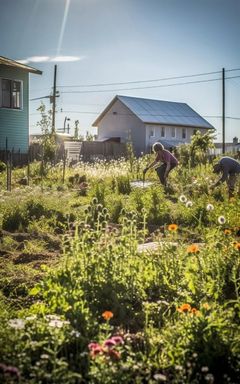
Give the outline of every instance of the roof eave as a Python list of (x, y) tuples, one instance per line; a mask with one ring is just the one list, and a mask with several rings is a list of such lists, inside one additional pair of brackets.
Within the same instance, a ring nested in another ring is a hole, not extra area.
[(17, 68), (22, 70), (28, 72), (36, 74), (42, 75), (42, 71), (41, 71), (37, 69), (27, 65), (11, 59), (9, 59), (3, 56), (0, 56), (0, 65), (3, 65), (9, 67)]

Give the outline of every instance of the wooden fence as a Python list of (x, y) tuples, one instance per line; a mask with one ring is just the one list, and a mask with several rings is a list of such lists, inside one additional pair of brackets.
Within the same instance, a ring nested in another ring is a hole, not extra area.
[(126, 157), (127, 153), (127, 148), (125, 143), (105, 142), (92, 141), (88, 141), (90, 142), (84, 141), (81, 147), (80, 156), (83, 161), (93, 161), (97, 158), (110, 160), (108, 159), (116, 159), (122, 157)]

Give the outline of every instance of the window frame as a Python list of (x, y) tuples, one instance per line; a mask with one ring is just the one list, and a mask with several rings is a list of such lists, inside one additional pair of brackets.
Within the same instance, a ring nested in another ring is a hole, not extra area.
[[(150, 126), (149, 129), (149, 138), (154, 138), (156, 134), (156, 131), (154, 126)], [(151, 131), (153, 133), (151, 136)]]
[(182, 129), (182, 139), (187, 139), (187, 130), (184, 126)]
[[(176, 138), (176, 127), (171, 127), (171, 138)], [(173, 134), (174, 131), (174, 136)]]
[[(23, 81), (18, 79), (12, 79), (5, 77), (0, 77), (0, 108), (2, 109), (13, 110), (20, 111), (18, 110), (23, 110)], [(3, 103), (3, 92), (2, 81), (4, 80), (9, 81), (10, 83), (10, 106), (4, 106)], [(20, 85), (19, 98), (19, 107), (13, 107), (13, 83), (17, 83)]]
[[(161, 126), (160, 131), (160, 136), (161, 138), (165, 138), (166, 136), (166, 127), (165, 126)], [(162, 134), (163, 132), (163, 136)]]

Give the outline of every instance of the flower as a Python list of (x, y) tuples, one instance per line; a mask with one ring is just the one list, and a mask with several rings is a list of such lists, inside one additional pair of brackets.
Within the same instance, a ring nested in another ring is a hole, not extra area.
[(116, 344), (116, 342), (112, 339), (108, 339), (104, 342), (104, 346), (108, 348), (111, 348), (115, 346)]
[(174, 224), (170, 224), (168, 227), (168, 230), (171, 231), (176, 231), (178, 229), (178, 225)]
[(206, 209), (208, 210), (206, 211), (210, 211), (214, 210), (214, 206), (211, 204), (207, 204)]
[(94, 357), (99, 354), (103, 352), (103, 348), (99, 345), (98, 346), (90, 351), (90, 356), (93, 357)]
[(25, 327), (25, 321), (22, 319), (13, 319), (9, 320), (9, 323), (8, 323), (11, 328), (18, 329), (24, 329)]
[(183, 304), (178, 308), (177, 309), (178, 312), (185, 312), (183, 313), (187, 312), (190, 312), (191, 310), (191, 305), (186, 303), (184, 304)]
[(209, 310), (210, 308), (210, 307), (208, 303), (203, 303), (202, 306), (204, 309)]
[(90, 351), (96, 348), (100, 347), (100, 345), (99, 344), (95, 342), (92, 342), (88, 344), (88, 347)]
[(109, 349), (108, 353), (110, 357), (114, 360), (119, 360), (121, 356), (120, 354), (121, 353), (113, 349)]
[(197, 308), (192, 308), (191, 311), (192, 314), (198, 316), (200, 314), (199, 310), (195, 309)]
[(222, 225), (223, 224), (227, 221), (226, 220), (224, 216), (219, 216), (218, 219), (218, 223)]
[(230, 235), (231, 234), (231, 230), (229, 229), (225, 229), (224, 232), (225, 235)]
[(180, 201), (184, 203), (188, 202), (187, 201), (187, 199), (185, 195), (181, 195), (179, 198)]
[(116, 344), (124, 344), (123, 338), (120, 336), (114, 336), (110, 339), (114, 341), (115, 341)]
[(186, 204), (187, 209), (188, 207), (192, 207), (193, 206), (193, 202), (191, 201), (187, 201)]
[(110, 311), (106, 311), (102, 313), (102, 316), (106, 321), (111, 319), (113, 317), (113, 313)]
[(199, 246), (195, 244), (193, 244), (187, 247), (187, 253), (195, 253), (199, 252)]
[(239, 251), (240, 251), (240, 242), (238, 242), (234, 244), (234, 248)]

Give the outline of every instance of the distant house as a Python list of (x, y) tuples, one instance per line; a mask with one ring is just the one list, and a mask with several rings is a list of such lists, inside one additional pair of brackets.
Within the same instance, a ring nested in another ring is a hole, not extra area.
[(29, 144), (29, 73), (42, 74), (42, 72), (38, 70), (10, 59), (0, 56), (0, 150), (6, 150), (6, 145), (9, 150), (21, 151), (21, 153), (27, 153)]
[(142, 152), (149, 152), (151, 147), (154, 142), (159, 141), (167, 148), (174, 147), (184, 143), (189, 143), (194, 132), (197, 130), (204, 133), (215, 128), (190, 107), (184, 103), (164, 101), (117, 95), (103, 111), (93, 124), (94, 127), (98, 127), (98, 141), (105, 141), (132, 142), (135, 152), (138, 156)]

